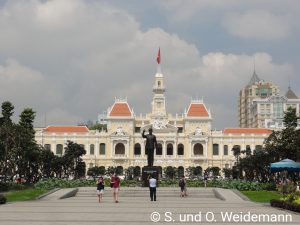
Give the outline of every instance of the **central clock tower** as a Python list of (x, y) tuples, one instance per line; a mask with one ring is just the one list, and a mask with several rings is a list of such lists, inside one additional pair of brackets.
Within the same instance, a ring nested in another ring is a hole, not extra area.
[(157, 72), (155, 76), (155, 83), (153, 87), (153, 91), (154, 93), (152, 103), (152, 115), (155, 116), (159, 116), (157, 115), (164, 117), (167, 115), (166, 111), (165, 94), (164, 96), (165, 89), (164, 82), (164, 78), (162, 73)]

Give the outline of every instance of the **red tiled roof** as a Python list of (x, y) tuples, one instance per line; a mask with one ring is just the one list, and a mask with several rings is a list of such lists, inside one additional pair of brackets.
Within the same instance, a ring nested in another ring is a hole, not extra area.
[(43, 130), (44, 132), (57, 133), (85, 133), (89, 131), (87, 127), (85, 126), (49, 126)]
[(205, 104), (199, 103), (192, 103), (189, 108), (188, 111), (187, 116), (190, 117), (209, 117), (209, 114), (206, 109), (204, 105)]
[(131, 116), (131, 112), (129, 107), (127, 103), (115, 103), (112, 108), (110, 113), (109, 116)]
[(272, 130), (263, 128), (226, 128), (225, 130), (224, 128), (224, 133), (227, 134), (231, 133), (232, 134), (268, 134), (272, 133)]

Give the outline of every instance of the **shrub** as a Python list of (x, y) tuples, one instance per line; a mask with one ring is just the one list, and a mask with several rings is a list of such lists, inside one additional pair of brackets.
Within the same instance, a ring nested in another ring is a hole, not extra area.
[(291, 202), (293, 202), (299, 199), (300, 199), (300, 192), (295, 192), (291, 193), (280, 199), (286, 201), (293, 203)]
[(276, 183), (272, 182), (273, 183), (263, 183), (259, 185), (261, 185), (263, 190), (272, 191), (276, 191), (277, 189)]
[(39, 181), (34, 185), (36, 189), (37, 188), (45, 189), (62, 188), (70, 188), (79, 187), (90, 186), (94, 186), (96, 185), (95, 181), (91, 180), (82, 180), (78, 179), (74, 180), (70, 180), (53, 178), (51, 179), (44, 179)]
[(270, 201), (270, 203), (272, 207), (276, 207), (285, 209), (297, 212), (300, 212), (300, 204), (288, 202), (289, 201), (279, 200), (274, 200), (274, 199)]
[(131, 180), (121, 180), (121, 186), (130, 187), (138, 187), (142, 186), (142, 182), (141, 181)]
[(250, 181), (238, 180), (213, 180), (208, 182), (208, 186), (211, 187), (216, 187), (230, 189), (236, 189), (242, 191), (254, 191), (263, 190), (263, 185), (259, 183)]
[(0, 204), (5, 204), (7, 200), (5, 196), (1, 194), (0, 195)]
[(23, 190), (29, 187), (30, 186), (23, 185), (25, 184), (13, 183), (9, 183), (9, 190)]
[(9, 183), (0, 182), (0, 192), (4, 192), (9, 190)]
[(2, 181), (0, 184), (0, 192), (5, 192), (11, 190), (23, 190), (27, 188), (25, 185), (11, 182), (3, 183)]

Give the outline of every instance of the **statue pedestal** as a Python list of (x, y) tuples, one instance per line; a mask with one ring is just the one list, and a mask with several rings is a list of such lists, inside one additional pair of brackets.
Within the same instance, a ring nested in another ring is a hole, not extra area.
[(149, 187), (149, 185), (148, 178), (150, 174), (150, 176), (154, 175), (154, 177), (157, 181), (158, 183), (159, 177), (159, 168), (154, 166), (146, 166), (142, 168), (142, 175), (143, 187)]

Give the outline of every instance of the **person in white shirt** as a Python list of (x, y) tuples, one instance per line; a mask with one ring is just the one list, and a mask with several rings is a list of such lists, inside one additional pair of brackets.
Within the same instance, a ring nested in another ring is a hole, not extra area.
[(156, 193), (157, 181), (154, 176), (153, 173), (150, 179), (150, 174), (148, 178), (149, 182), (150, 196), (151, 201), (154, 201), (152, 200), (156, 201)]

